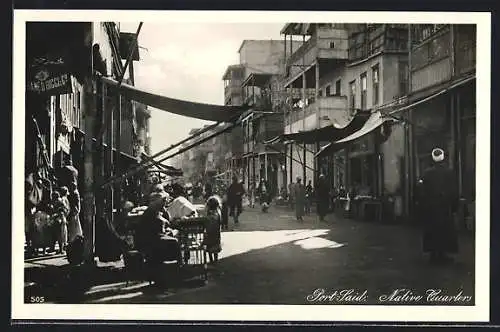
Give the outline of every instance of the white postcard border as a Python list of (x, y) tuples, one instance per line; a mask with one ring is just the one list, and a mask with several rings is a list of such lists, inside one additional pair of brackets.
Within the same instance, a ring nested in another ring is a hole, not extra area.
[[(13, 43), (13, 79), (12, 214), (12, 319), (25, 320), (131, 320), (169, 320), (238, 321), (380, 321), (469, 322), (489, 321), (490, 282), (489, 278), (490, 246), (490, 196), (490, 128), (491, 14), (486, 12), (293, 12), (270, 12), (248, 11), (243, 12), (223, 11), (187, 11), (45, 10), (14, 10)], [(476, 175), (476, 183), (481, 190), (476, 191), (476, 237), (475, 306), (428, 306), (316, 305), (312, 306), (291, 305), (128, 305), (78, 304), (74, 305), (56, 304), (25, 304), (23, 295), (24, 283), (24, 258), (22, 252), (24, 237), (24, 151), (25, 137), (24, 129), (25, 85), (25, 25), (26, 21), (86, 21), (155, 22), (225, 22), (230, 23), (253, 22), (258, 23), (297, 22), (394, 23), (462, 23), (477, 24), (477, 63), (476, 68), (477, 94)]]

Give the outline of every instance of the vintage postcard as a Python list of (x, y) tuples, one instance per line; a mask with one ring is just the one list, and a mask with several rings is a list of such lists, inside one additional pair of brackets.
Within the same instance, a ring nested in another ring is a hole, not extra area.
[(84, 320), (308, 321), (317, 322), (350, 321), (488, 322), (489, 318), (490, 55), (491, 21), (489, 13), (441, 12), (266, 12), (14, 10), (13, 126), (12, 311), (13, 320)]

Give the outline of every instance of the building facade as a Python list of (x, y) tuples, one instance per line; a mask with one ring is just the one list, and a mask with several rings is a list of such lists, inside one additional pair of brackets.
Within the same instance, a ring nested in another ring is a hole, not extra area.
[[(422, 173), (430, 164), (430, 151), (437, 146), (443, 149), (451, 169), (455, 172), (460, 198), (460, 220), (464, 228), (472, 228), (474, 223), (475, 199), (476, 99), (475, 71), (476, 67), (476, 25), (429, 25), (416, 25), (411, 27), (410, 74), (410, 86), (409, 101), (415, 105), (407, 112), (408, 152), (411, 161), (408, 165), (409, 188), (408, 196), (413, 197), (416, 184)], [(407, 209), (411, 211), (416, 209), (413, 198)]]
[(425, 168), (430, 165), (432, 148), (438, 146), (447, 151), (449, 164), (456, 172), (461, 197), (463, 220), (473, 213), (474, 192), (475, 120), (475, 30), (473, 25), (412, 25), (390, 24), (297, 24), (289, 23), (282, 30), (286, 40), (289, 35), (303, 35), (303, 46), (295, 52), (286, 55), (286, 74), (284, 88), (289, 95), (285, 117), (285, 134), (307, 132), (326, 127), (347, 128), (357, 114), (366, 112), (369, 120), (355, 133), (333, 142), (317, 141), (312, 144), (304, 144), (299, 141), (291, 142), (287, 148), (287, 178), (290, 183), (298, 176), (309, 181), (322, 172), (328, 177), (333, 192), (345, 187), (348, 191), (379, 198), (385, 202), (391, 202), (383, 209), (393, 218), (412, 219), (415, 204), (414, 195), (415, 185)]
[[(95, 183), (102, 183), (107, 179), (126, 170), (137, 161), (133, 146), (140, 146), (139, 151), (148, 152), (148, 117), (143, 117), (138, 125), (130, 101), (118, 95), (102, 83), (99, 77), (104, 76), (118, 80), (125, 77), (124, 83), (133, 84), (133, 65), (126, 73), (123, 62), (128, 58), (129, 48), (121, 47), (131, 37), (120, 32), (118, 25), (112, 22), (31, 22), (27, 24), (26, 59), (27, 68), (26, 115), (26, 174), (44, 169), (57, 175), (62, 166), (70, 159), (79, 174), (78, 183), (82, 197), (81, 218), (87, 243), (86, 248), (88, 259), (99, 251), (104, 260), (109, 254), (93, 245), (104, 249), (110, 230), (106, 225), (113, 224), (115, 212), (119, 210), (122, 197), (132, 198), (126, 187), (133, 182), (135, 188), (139, 179), (129, 179), (126, 183), (95, 190)], [(130, 63), (139, 60), (137, 46)], [(101, 238), (94, 243), (94, 236)]]
[[(273, 104), (280, 98), (281, 88), (280, 84), (284, 69), (283, 63), (284, 59), (284, 42), (275, 40), (244, 40), (239, 48), (240, 64), (229, 66), (223, 78), (225, 83), (225, 101), (238, 102), (251, 107), (244, 118), (242, 125), (233, 131), (237, 138), (233, 144), (237, 146), (241, 152), (241, 158), (235, 158), (234, 153), (230, 153), (232, 163), (228, 165), (232, 172), (236, 172), (243, 181), (247, 190), (258, 183), (262, 179), (266, 179), (269, 183), (272, 193), (276, 194), (283, 183), (282, 167), (283, 161), (282, 150), (280, 146), (268, 147), (261, 143), (272, 136), (283, 132), (283, 118), (278, 114), (263, 117), (261, 113), (271, 113), (278, 110)], [(295, 43), (295, 50), (299, 46)]]

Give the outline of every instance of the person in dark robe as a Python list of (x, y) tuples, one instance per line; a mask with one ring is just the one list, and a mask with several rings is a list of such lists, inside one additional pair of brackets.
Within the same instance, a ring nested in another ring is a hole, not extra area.
[(239, 216), (242, 212), (242, 200), (244, 193), (245, 195), (245, 190), (241, 182), (239, 182), (237, 177), (233, 176), (231, 185), (229, 186), (227, 191), (228, 205), (230, 211), (229, 215), (232, 216), (235, 224), (238, 224), (239, 220)]
[(320, 173), (318, 180), (318, 184), (316, 192), (317, 198), (317, 210), (318, 216), (320, 221), (325, 221), (325, 217), (328, 213), (330, 198), (330, 191), (329, 186), (324, 175)]
[(229, 213), (228, 202), (227, 193), (222, 197), (221, 204), (221, 226), (222, 230), (228, 230), (229, 228)]
[(294, 186), (295, 205), (296, 219), (301, 222), (303, 221), (304, 211), (305, 213), (305, 199), (306, 201), (305, 187), (302, 183), (301, 181), (302, 181), (300, 177), (297, 177), (296, 182)]
[(175, 230), (170, 228), (170, 221), (165, 218), (165, 210), (168, 197), (165, 193), (157, 196), (151, 201), (146, 210), (141, 217), (141, 221), (136, 230), (134, 241), (138, 249), (145, 254), (147, 262), (153, 266), (160, 265), (162, 261), (175, 260), (180, 264), (181, 260), (181, 252), (180, 245), (177, 238)]
[(432, 152), (432, 158), (433, 162), (432, 166), (424, 171), (423, 175), (418, 184), (419, 188), (419, 210), (421, 214), (421, 219), (423, 227), (423, 252), (430, 253), (430, 262), (437, 263), (448, 261), (447, 255), (458, 252), (458, 240), (454, 223), (454, 214), (457, 210), (458, 200), (456, 181), (453, 171), (448, 168), (445, 161), (445, 155), (443, 150), (439, 148), (435, 148)]
[(213, 195), (213, 185), (210, 181), (206, 183), (205, 186), (204, 193), (205, 191), (204, 198), (206, 200)]

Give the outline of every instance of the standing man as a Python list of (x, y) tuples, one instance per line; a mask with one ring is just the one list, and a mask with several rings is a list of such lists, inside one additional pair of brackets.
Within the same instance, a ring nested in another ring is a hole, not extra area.
[(329, 205), (330, 195), (330, 191), (324, 174), (320, 174), (318, 180), (317, 193), (316, 191), (317, 197), (317, 211), (319, 218), (321, 222), (325, 221), (325, 217), (328, 211)]
[(239, 220), (238, 219), (242, 211), (242, 198), (245, 193), (244, 187), (240, 181), (239, 183), (237, 176), (233, 174), (232, 182), (227, 191), (228, 205), (230, 211), (229, 216), (232, 216), (235, 224), (238, 224)]
[(205, 185), (205, 191), (204, 189), (205, 194), (204, 195), (204, 199), (206, 200), (213, 195), (213, 186), (211, 182), (211, 179), (209, 179)]
[(302, 222), (303, 220), (304, 210), (306, 197), (304, 185), (301, 182), (301, 178), (297, 176), (296, 183), (293, 187), (294, 187), (295, 205), (296, 216), (297, 220)]
[(456, 253), (458, 250), (458, 241), (453, 216), (457, 209), (458, 198), (456, 184), (456, 179), (452, 170), (447, 167), (445, 161), (445, 155), (443, 150), (439, 148), (432, 149), (432, 157), (433, 163), (431, 167), (425, 170), (422, 177), (419, 181), (420, 206), (421, 217), (423, 224), (423, 251), (430, 253), (430, 259), (431, 263), (444, 263), (447, 259), (446, 254)]
[(308, 184), (305, 189), (306, 196), (305, 213), (306, 215), (310, 214), (311, 210), (312, 201), (313, 195), (313, 189), (312, 182), (313, 181), (309, 180)]

